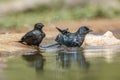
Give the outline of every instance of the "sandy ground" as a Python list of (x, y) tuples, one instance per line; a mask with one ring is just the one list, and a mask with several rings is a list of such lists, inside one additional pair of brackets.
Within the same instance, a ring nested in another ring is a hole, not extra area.
[[(68, 29), (72, 32), (74, 32), (80, 27), (78, 26), (86, 25), (90, 27), (90, 29), (94, 30), (94, 33), (103, 32), (105, 32), (109, 30), (115, 31), (116, 29), (116, 31), (119, 35), (120, 27), (120, 19), (116, 19), (110, 20), (103, 19), (101, 20), (91, 20), (75, 21), (70, 21), (60, 22), (47, 24), (45, 28), (44, 26), (44, 30), (46, 34), (46, 37), (42, 43), (43, 44), (47, 44), (54, 43), (54, 39), (55, 37), (58, 33), (59, 32), (55, 29), (56, 25), (58, 27), (60, 27), (64, 29), (68, 27), (70, 28)], [(0, 53), (9, 52), (15, 52), (27, 50), (27, 51), (31, 50), (34, 50), (34, 48), (29, 46), (27, 46), (17, 42), (18, 41), (19, 41), (22, 36), (28, 31), (32, 29), (34, 27), (30, 27), (30, 28), (19, 29), (15, 30), (14, 29), (10, 30), (1, 30), (0, 33)]]

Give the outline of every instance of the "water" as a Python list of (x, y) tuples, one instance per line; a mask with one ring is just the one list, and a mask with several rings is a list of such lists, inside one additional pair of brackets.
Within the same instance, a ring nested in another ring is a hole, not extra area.
[[(0, 80), (120, 80), (120, 57), (120, 50), (118, 46), (118, 48), (104, 47), (106, 48), (98, 47), (99, 48), (93, 47), (86, 47), (86, 49), (65, 49), (59, 50), (55, 52), (50, 52), (48, 51), (44, 53), (36, 51), (35, 52), (31, 52), (20, 55), (18, 55), (10, 57), (10, 55), (5, 57), (8, 60), (4, 61), (1, 61), (0, 64)], [(3, 57), (5, 56), (1, 56), (1, 58)]]

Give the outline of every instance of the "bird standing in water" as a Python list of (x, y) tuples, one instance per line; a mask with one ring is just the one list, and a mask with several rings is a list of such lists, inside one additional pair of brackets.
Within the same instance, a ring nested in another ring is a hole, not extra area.
[(84, 26), (82, 26), (74, 33), (69, 33), (71, 32), (64, 34), (58, 34), (58, 35), (55, 40), (57, 43), (58, 41), (58, 44), (67, 46), (68, 47), (79, 47), (83, 44), (85, 37), (88, 33), (92, 31), (92, 29), (91, 31), (88, 27)]
[(38, 46), (39, 46), (39, 45), (42, 41), (45, 36), (45, 34), (42, 30), (42, 28), (45, 26), (41, 23), (37, 23), (34, 25), (34, 29), (28, 32), (23, 36), (19, 42), (22, 43), (26, 44), (32, 46), (30, 45)]

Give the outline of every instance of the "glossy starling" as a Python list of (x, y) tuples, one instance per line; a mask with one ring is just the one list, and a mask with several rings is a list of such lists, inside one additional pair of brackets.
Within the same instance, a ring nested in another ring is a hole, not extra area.
[(37, 23), (34, 25), (34, 29), (28, 32), (23, 36), (19, 42), (29, 45), (39, 46), (39, 45), (42, 41), (45, 36), (45, 34), (42, 30), (42, 28), (45, 26), (41, 23)]
[(66, 34), (58, 34), (58, 35), (55, 40), (57, 42), (61, 45), (64, 45), (68, 47), (80, 47), (82, 45), (86, 35), (87, 34), (92, 31), (92, 29), (91, 31), (88, 27), (84, 26), (82, 26), (74, 33), (70, 33), (70, 32)]

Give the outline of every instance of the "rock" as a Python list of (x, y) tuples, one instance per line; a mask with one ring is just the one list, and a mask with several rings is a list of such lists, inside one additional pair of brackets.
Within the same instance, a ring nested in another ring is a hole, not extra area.
[(116, 45), (120, 45), (120, 40), (115, 37), (111, 31), (107, 31), (104, 35), (98, 35), (88, 34), (85, 39), (85, 45), (94, 46), (109, 46)]

